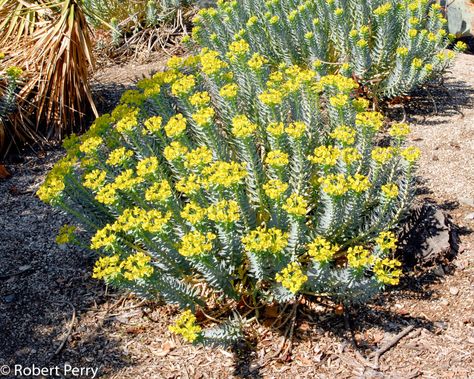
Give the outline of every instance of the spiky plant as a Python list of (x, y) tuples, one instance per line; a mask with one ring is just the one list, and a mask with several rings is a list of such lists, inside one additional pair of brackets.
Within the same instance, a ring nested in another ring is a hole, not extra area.
[(405, 123), (390, 126), (391, 141), (383, 148), (376, 145), (377, 131), (385, 124), (380, 113), (367, 110), (368, 102), (355, 96), (357, 82), (341, 75), (322, 76), (312, 69), (291, 65), (273, 70), (262, 56), (252, 54), (249, 45), (242, 39), (232, 44), (226, 55), (206, 49), (186, 59), (173, 58), (167, 63), (170, 69), (138, 84), (139, 90), (126, 92), (113, 114), (100, 117), (84, 136), (66, 141), (67, 156), (56, 165), (38, 192), (39, 198), (71, 215), (81, 226), (63, 226), (58, 242), (77, 243), (101, 252), (92, 276), (151, 298), (159, 297), (186, 310), (172, 330), (195, 342), (228, 342), (240, 334), (232, 324), (224, 324), (223, 328), (204, 332), (191, 312), (210, 303), (222, 305), (238, 301), (255, 307), (272, 302), (285, 303), (305, 294), (324, 294), (344, 303), (363, 302), (386, 285), (398, 283), (401, 272), (399, 262), (392, 256), (397, 243), (393, 231), (411, 200), (414, 164), (420, 152), (403, 144), (409, 129)]
[[(81, 129), (86, 113), (96, 112), (89, 85), (89, 70), (94, 66), (94, 61), (87, 23), (80, 4), (76, 0), (30, 1), (3, 0), (0, 4), (0, 41), (4, 52), (8, 53), (8, 59), (5, 64), (17, 66), (24, 70), (24, 76), (17, 97), (18, 112), (10, 116), (7, 126), (13, 139), (19, 142), (29, 142), (36, 139), (59, 140), (72, 131)], [(25, 116), (32, 122), (27, 124)]]
[(442, 52), (449, 42), (445, 26), (446, 20), (442, 14), (440, 5), (428, 0), (343, 0), (260, 0), (220, 1), (218, 7), (202, 10), (195, 19), (196, 26), (193, 32), (194, 39), (198, 44), (223, 53), (234, 40), (243, 39), (250, 44), (252, 52), (259, 53), (267, 58), (272, 64), (277, 65), (282, 62), (317, 67), (321, 73), (341, 73), (352, 76), (369, 91), (369, 95), (375, 98), (396, 96), (407, 93), (420, 86), (430, 78), (437, 77), (446, 67), (455, 54)]

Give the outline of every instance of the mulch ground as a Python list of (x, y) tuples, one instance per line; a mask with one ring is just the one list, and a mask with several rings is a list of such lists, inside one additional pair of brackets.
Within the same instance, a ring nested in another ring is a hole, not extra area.
[[(419, 201), (431, 201), (443, 209), (457, 226), (460, 241), (456, 257), (443, 269), (439, 265), (410, 271), (399, 286), (363, 307), (351, 310), (349, 320), (345, 319), (332, 304), (315, 301), (299, 304), (292, 324), (291, 307), (286, 308), (282, 320), (275, 320), (271, 308), (267, 313), (267, 319), (261, 324), (254, 323), (248, 330), (247, 342), (228, 350), (194, 347), (183, 343), (166, 330), (176, 314), (176, 308), (147, 302), (109, 289), (89, 276), (95, 258), (90, 252), (61, 247), (53, 241), (58, 230), (68, 219), (37, 200), (35, 193), (45, 175), (62, 153), (59, 149), (25, 157), (22, 162), (8, 165), (12, 178), (0, 182), (0, 364), (44, 367), (65, 366), (98, 368), (97, 378), (225, 378), (231, 377), (270, 378), (474, 378), (473, 352), (474, 348), (474, 236), (472, 232), (474, 221), (474, 78), (471, 71), (474, 66), (474, 56), (460, 55), (443, 85), (414, 95), (409, 105), (394, 107), (390, 112), (394, 119), (406, 118), (414, 125), (410, 143), (419, 146), (423, 152), (418, 173), (420, 177)], [(114, 67), (103, 70), (97, 75), (104, 104), (114, 103), (115, 89), (131, 87), (135, 78), (163, 68), (160, 62), (149, 65)], [(391, 347), (380, 357), (378, 368), (373, 353)], [(394, 339), (402, 331), (409, 332), (394, 343)], [(355, 334), (353, 339), (347, 326), (349, 321)]]

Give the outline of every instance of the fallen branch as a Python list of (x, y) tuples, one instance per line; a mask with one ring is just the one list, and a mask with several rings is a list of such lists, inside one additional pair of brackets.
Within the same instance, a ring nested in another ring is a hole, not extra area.
[(73, 304), (69, 302), (65, 302), (72, 308), (72, 315), (68, 330), (66, 334), (61, 343), (54, 353), (52, 357), (54, 357), (60, 353), (64, 347), (68, 339), (72, 332), (75, 323), (76, 317), (76, 310)]
[(380, 348), (374, 352), (369, 355), (369, 357), (374, 357), (374, 363), (376, 368), (378, 369), (379, 367), (379, 360), (381, 356), (397, 344), (400, 340), (411, 332), (415, 327), (412, 325), (410, 325), (403, 330), (399, 333), (392, 339), (385, 344)]

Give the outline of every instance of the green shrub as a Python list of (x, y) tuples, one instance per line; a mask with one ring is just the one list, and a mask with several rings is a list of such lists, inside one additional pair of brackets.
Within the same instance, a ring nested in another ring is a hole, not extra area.
[(407, 124), (392, 124), (389, 130), (392, 139), (384, 147), (376, 146), (377, 131), (384, 126), (383, 115), (367, 110), (368, 100), (356, 98), (357, 82), (341, 75), (320, 76), (315, 70), (292, 65), (273, 70), (263, 57), (251, 54), (249, 45), (242, 39), (232, 44), (227, 56), (229, 64), (217, 52), (204, 49), (198, 55), (183, 59), (175, 57), (168, 62), (169, 70), (139, 82), (139, 90), (125, 92), (120, 104), (111, 114), (100, 117), (86, 135), (66, 140), (67, 156), (56, 165), (38, 192), (40, 198), (72, 215), (80, 225), (63, 227), (57, 241), (86, 245), (102, 253), (92, 275), (114, 286), (128, 289), (150, 298), (159, 297), (186, 310), (172, 330), (195, 342), (226, 342), (239, 336), (239, 329), (231, 322), (209, 331), (198, 326), (192, 312), (211, 303), (221, 305), (240, 300), (255, 307), (272, 302), (284, 303), (305, 294), (324, 294), (347, 304), (365, 301), (386, 285), (397, 284), (401, 273), (400, 264), (393, 256), (396, 245), (394, 230), (411, 200), (414, 165), (419, 153), (415, 148), (404, 147), (404, 138), (409, 130)]
[(242, 0), (225, 2), (219, 1), (218, 8), (202, 10), (195, 19), (196, 26), (192, 35), (200, 47), (205, 46), (224, 54), (233, 41), (243, 38), (250, 44), (251, 50), (265, 56), (274, 66), (282, 63), (304, 65), (315, 68), (323, 74), (340, 72), (354, 77), (376, 97), (391, 97), (407, 93), (423, 84), (429, 77), (435, 77), (446, 68), (454, 54), (443, 52), (449, 41), (445, 28), (446, 19), (441, 15), (441, 6), (428, 0), (399, 1), (339, 0)]

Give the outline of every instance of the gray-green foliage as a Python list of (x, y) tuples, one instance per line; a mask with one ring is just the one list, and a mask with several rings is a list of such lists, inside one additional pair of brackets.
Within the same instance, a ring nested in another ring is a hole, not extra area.
[(426, 0), (401, 1), (361, 0), (244, 0), (225, 2), (221, 1), (216, 9), (203, 10), (195, 20), (197, 27), (193, 36), (200, 46), (205, 46), (223, 53), (229, 44), (237, 38), (245, 38), (253, 50), (263, 55), (276, 65), (282, 62), (295, 64), (316, 65), (322, 73), (342, 72), (352, 75), (378, 97), (391, 97), (406, 93), (421, 85), (428, 79), (439, 74), (447, 65), (451, 56), (442, 52), (449, 42), (444, 26), (446, 21), (441, 13), (439, 5)]

